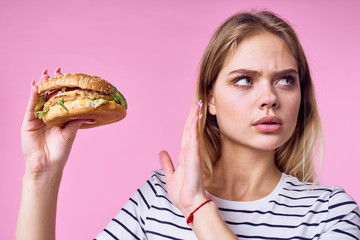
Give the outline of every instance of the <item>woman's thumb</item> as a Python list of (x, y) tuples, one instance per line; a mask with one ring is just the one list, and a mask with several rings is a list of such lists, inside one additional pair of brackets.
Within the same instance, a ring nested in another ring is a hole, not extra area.
[(175, 170), (174, 166), (170, 157), (167, 151), (164, 150), (159, 153), (159, 155), (160, 163), (167, 179), (170, 177), (171, 177)]
[[(71, 143), (74, 141), (76, 134), (81, 125), (85, 123), (89, 124), (92, 123), (90, 120), (75, 120), (67, 123), (65, 127), (64, 127), (62, 132), (64, 139)], [(95, 123), (94, 121), (93, 123)]]

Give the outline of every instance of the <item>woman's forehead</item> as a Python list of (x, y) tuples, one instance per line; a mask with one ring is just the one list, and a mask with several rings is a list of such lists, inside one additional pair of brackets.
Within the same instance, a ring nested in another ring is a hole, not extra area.
[(280, 71), (286, 69), (293, 69), (297, 70), (297, 62), (285, 41), (281, 38), (271, 33), (263, 32), (258, 34), (245, 38), (239, 42), (236, 48), (232, 52), (223, 66), (223, 68), (226, 72), (241, 68), (242, 69), (247, 69), (255, 71)]

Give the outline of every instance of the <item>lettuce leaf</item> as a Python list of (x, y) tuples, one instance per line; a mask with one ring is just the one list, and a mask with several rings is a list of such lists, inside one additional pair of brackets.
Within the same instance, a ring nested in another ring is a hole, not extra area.
[(36, 107), (35, 105), (34, 113), (35, 113), (41, 109), (44, 105), (45, 104), (44, 97), (45, 96), (41, 95), (38, 100)]
[(36, 111), (35, 114), (36, 118), (41, 119), (42, 119), (42, 117), (45, 113), (49, 111), (49, 108), (47, 108), (41, 111)]
[(44, 98), (44, 97), (42, 94), (41, 97), (40, 95), (37, 103), (34, 109), (34, 114), (36, 118), (41, 119), (42, 119), (42, 116), (47, 112), (48, 112), (49, 109), (48, 108), (43, 110), (41, 110), (43, 107), (45, 103)]
[(67, 112), (68, 110), (64, 104), (64, 102), (63, 98), (61, 98), (57, 100), (57, 103), (63, 107)]
[(113, 88), (113, 93), (114, 91), (116, 95), (110, 95), (111, 98), (117, 103), (121, 105), (127, 109), (128, 107), (126, 100), (122, 94), (114, 87)]

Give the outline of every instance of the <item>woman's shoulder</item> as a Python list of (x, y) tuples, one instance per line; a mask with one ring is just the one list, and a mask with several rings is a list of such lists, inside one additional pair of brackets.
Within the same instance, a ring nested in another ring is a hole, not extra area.
[(154, 184), (158, 184), (161, 185), (161, 186), (166, 188), (165, 174), (163, 170), (162, 169), (159, 169), (151, 171), (151, 174), (150, 181), (154, 182)]
[(147, 199), (149, 199), (149, 201), (156, 201), (160, 199), (164, 199), (170, 203), (171, 203), (168, 197), (165, 178), (165, 175), (162, 169), (157, 170), (151, 171), (150, 177), (139, 187), (135, 193), (135, 194), (139, 194), (142, 198)]
[(325, 238), (328, 237), (332, 237), (335, 239), (341, 239), (338, 237), (347, 235), (357, 239), (360, 234), (360, 214), (359, 207), (353, 198), (340, 186), (330, 186), (323, 184), (303, 183), (296, 178), (285, 174), (284, 194), (289, 194), (294, 199), (293, 202), (301, 202), (301, 206), (307, 208), (307, 211), (312, 213), (315, 217), (319, 216), (323, 216), (320, 222), (325, 224), (323, 232)]
[(340, 186), (335, 185), (333, 186), (328, 185), (319, 183), (304, 182), (293, 176), (283, 173), (283, 184), (284, 188), (285, 188), (292, 191), (305, 192), (310, 192), (314, 193), (315, 192), (326, 192), (334, 194), (343, 193), (345, 193), (345, 189)]
[(146, 181), (138, 188), (141, 189), (148, 189), (154, 191), (152, 192), (156, 192), (160, 190), (161, 189), (166, 192), (166, 184), (165, 175), (162, 169), (157, 169), (159, 170), (154, 170), (150, 172), (149, 176), (148, 176)]
[(151, 176), (139, 187), (133, 192), (125, 206), (128, 208), (132, 208), (137, 209), (136, 211), (146, 212), (154, 206), (164, 205), (172, 205), (167, 193), (166, 187), (165, 176), (164, 172), (161, 170), (151, 171)]
[(146, 202), (147, 208), (149, 210), (155, 211), (155, 210), (159, 211), (160, 209), (165, 211), (174, 213), (175, 215), (180, 216), (181, 212), (173, 205), (168, 194), (166, 184), (165, 175), (162, 169), (152, 171), (150, 177), (135, 193), (135, 195), (139, 195), (141, 199)]
[(329, 210), (334, 210), (338, 209), (343, 212), (344, 208), (351, 209), (358, 209), (358, 206), (354, 199), (347, 193), (343, 187), (337, 186), (331, 186), (323, 184), (317, 183), (302, 182), (295, 177), (283, 173), (283, 183), (282, 194), (287, 195), (291, 199), (302, 199), (308, 202), (319, 203), (327, 203)]
[(157, 169), (159, 170), (155, 170), (151, 171), (150, 176), (146, 182), (139, 188), (141, 189), (146, 188), (151, 189), (151, 190), (155, 195), (162, 194), (166, 194), (167, 196), (167, 191), (166, 184), (165, 175), (162, 169)]

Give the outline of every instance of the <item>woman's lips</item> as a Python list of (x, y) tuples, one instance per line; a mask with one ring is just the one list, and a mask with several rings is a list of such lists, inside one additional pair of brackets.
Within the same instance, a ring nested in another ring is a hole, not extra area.
[(253, 125), (257, 130), (263, 133), (274, 133), (280, 131), (282, 127), (282, 122), (280, 118), (273, 116), (266, 116), (256, 121)]

